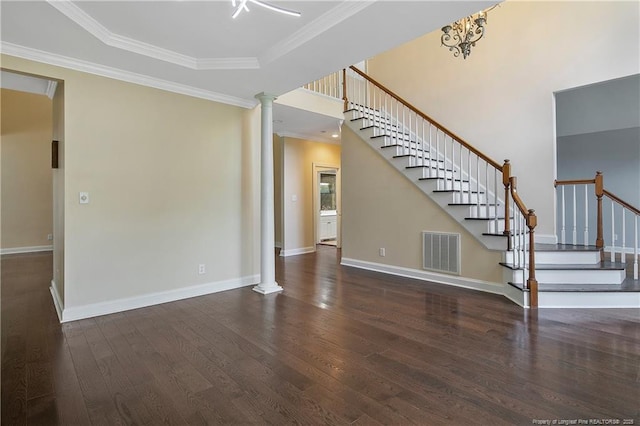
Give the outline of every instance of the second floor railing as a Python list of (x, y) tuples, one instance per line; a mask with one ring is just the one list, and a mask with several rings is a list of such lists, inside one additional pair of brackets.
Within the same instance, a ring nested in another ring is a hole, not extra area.
[[(597, 172), (593, 179), (566, 180), (555, 180), (558, 211), (559, 233), (558, 238), (561, 244), (584, 245), (594, 245), (605, 252), (609, 252), (609, 259), (613, 262), (619, 260), (623, 263), (627, 263), (627, 255), (633, 254), (633, 279), (638, 280), (639, 242), (640, 236), (638, 226), (640, 219), (640, 210), (604, 188), (604, 180), (602, 172)], [(604, 199), (608, 200), (608, 208), (604, 206)]]

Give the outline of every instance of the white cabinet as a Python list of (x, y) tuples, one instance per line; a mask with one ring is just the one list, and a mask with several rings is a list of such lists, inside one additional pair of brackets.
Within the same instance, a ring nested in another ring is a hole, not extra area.
[(320, 241), (324, 240), (337, 239), (337, 215), (320, 215), (319, 234)]

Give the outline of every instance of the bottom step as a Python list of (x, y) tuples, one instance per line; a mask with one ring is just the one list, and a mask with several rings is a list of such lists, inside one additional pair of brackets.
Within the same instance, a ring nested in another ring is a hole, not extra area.
[[(593, 285), (581, 286), (574, 284), (552, 284), (538, 283), (538, 308), (631, 308), (640, 309), (640, 281), (628, 278), (621, 284), (616, 286), (608, 285)], [(522, 290), (522, 284), (516, 283), (509, 283), (510, 292), (518, 291), (525, 295), (524, 300), (528, 301), (529, 290)]]

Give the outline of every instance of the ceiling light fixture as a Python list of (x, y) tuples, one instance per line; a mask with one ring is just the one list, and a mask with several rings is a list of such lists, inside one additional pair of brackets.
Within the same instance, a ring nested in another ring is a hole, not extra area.
[(458, 57), (461, 53), (465, 60), (470, 55), (471, 47), (475, 47), (475, 44), (484, 36), (485, 30), (485, 25), (487, 22), (487, 13), (496, 7), (497, 4), (487, 9), (461, 19), (451, 24), (442, 27), (441, 45), (447, 47), (453, 52), (454, 57)]
[(295, 11), (277, 6), (271, 4), (260, 0), (231, 0), (232, 6), (236, 8), (232, 15), (233, 20), (244, 10), (249, 13), (248, 2), (256, 5), (270, 10), (288, 15), (297, 17), (302, 16), (300, 12)]

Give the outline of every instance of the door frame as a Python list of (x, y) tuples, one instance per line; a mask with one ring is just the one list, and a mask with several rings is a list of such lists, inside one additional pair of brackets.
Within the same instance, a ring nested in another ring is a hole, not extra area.
[(313, 211), (314, 245), (318, 244), (319, 236), (318, 230), (320, 218), (320, 213), (319, 174), (323, 172), (335, 172), (336, 176), (336, 216), (337, 224), (336, 247), (341, 249), (341, 170), (339, 165), (328, 164), (324, 163), (314, 163), (312, 172), (313, 174), (312, 182), (313, 198)]

